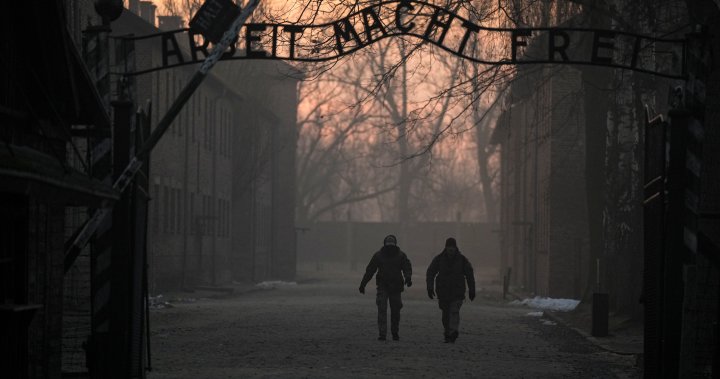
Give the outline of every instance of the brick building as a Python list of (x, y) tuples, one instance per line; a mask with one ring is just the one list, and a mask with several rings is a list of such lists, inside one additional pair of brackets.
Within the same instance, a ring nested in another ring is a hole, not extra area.
[[(295, 117), (297, 105), (296, 90), (297, 80), (289, 65), (277, 62), (233, 62), (220, 62), (192, 96), (152, 153), (150, 170), (151, 196), (148, 249), (152, 292), (175, 288), (226, 284), (232, 281), (257, 281), (267, 279), (294, 279), (295, 269), (294, 191)], [(148, 73), (133, 78), (137, 91), (134, 96), (138, 104), (152, 103), (151, 125), (156, 125), (196, 69), (193, 65)], [(131, 12), (125, 12), (113, 26), (113, 36), (157, 34), (154, 9), (144, 2), (130, 2)], [(160, 45), (157, 40), (135, 40), (135, 67), (160, 67)], [(165, 16), (159, 18), (162, 27), (173, 31), (184, 23), (179, 17)]]
[(501, 114), (492, 142), (501, 145), (501, 247), (503, 268), (512, 268), (512, 284), (538, 295), (569, 298), (581, 298), (588, 276), (588, 246), (585, 180), (584, 117), (580, 83), (580, 72), (572, 67), (535, 67), (519, 72), (520, 79), (514, 82), (508, 95), (507, 110)]
[(235, 280), (256, 282), (270, 279), (281, 280), (294, 280), (296, 269), (295, 190), (295, 156), (298, 130), (296, 122), (297, 106), (297, 81), (300, 74), (284, 63), (269, 61), (233, 61), (218, 63), (217, 71), (232, 87), (243, 94), (243, 101), (236, 110), (240, 123), (231, 130), (235, 148), (232, 158), (232, 213), (234, 221), (232, 227), (232, 254), (230, 262)]

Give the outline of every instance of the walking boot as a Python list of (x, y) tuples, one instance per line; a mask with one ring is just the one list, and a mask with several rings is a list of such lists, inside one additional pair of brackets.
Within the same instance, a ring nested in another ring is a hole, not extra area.
[(379, 341), (384, 341), (386, 340), (386, 336), (384, 335), (380, 335), (378, 338)]
[(400, 338), (398, 333), (394, 333), (392, 334), (392, 338), (394, 341), (398, 341)]

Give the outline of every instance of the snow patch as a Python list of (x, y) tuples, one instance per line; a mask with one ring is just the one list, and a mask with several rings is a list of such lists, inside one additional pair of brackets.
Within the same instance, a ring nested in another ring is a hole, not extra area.
[(160, 294), (156, 296), (148, 296), (148, 304), (149, 308), (154, 309), (158, 309), (171, 308), (174, 306), (168, 301), (166, 301), (162, 294)]
[(545, 314), (544, 313), (543, 311), (536, 311), (534, 312), (530, 312), (526, 314), (526, 316), (533, 317), (541, 317)]
[(173, 303), (183, 303), (185, 304), (190, 303), (194, 303), (198, 300), (195, 298), (190, 298), (176, 297), (178, 298), (174, 298), (170, 301)]
[(263, 282), (257, 283), (255, 286), (261, 289), (271, 289), (287, 287), (297, 286), (297, 282), (275, 281), (265, 281)]
[(515, 300), (509, 303), (512, 305), (525, 306), (537, 309), (559, 311), (565, 312), (574, 310), (580, 302), (579, 300), (569, 299), (556, 299), (537, 296), (533, 298), (528, 298), (521, 300)]

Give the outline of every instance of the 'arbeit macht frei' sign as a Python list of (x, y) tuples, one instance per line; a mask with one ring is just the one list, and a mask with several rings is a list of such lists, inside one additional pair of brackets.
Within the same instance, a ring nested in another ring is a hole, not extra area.
[[(395, 36), (413, 37), (435, 45), (452, 54), (481, 64), (494, 65), (507, 65), (549, 63), (608, 66), (633, 70), (671, 78), (685, 78), (685, 39), (663, 39), (623, 32), (582, 28), (492, 28), (479, 25), (447, 9), (421, 1), (396, 0), (380, 2), (332, 22), (314, 25), (251, 23), (244, 25), (235, 44), (223, 55), (222, 60), (245, 59), (275, 59), (314, 62), (329, 61), (354, 52), (380, 40)], [(154, 67), (139, 67), (137, 71), (126, 74), (134, 75), (187, 64), (200, 63), (208, 54), (211, 44), (189, 28), (144, 36), (118, 37), (127, 40), (150, 39), (157, 42), (162, 53), (161, 65)]]

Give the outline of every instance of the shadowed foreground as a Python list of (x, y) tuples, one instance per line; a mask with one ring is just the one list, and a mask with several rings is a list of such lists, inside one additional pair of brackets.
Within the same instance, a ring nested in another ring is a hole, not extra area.
[(403, 294), (404, 305), (400, 327), (401, 341), (377, 342), (376, 312), (373, 281), (368, 287), (366, 295), (357, 293), (357, 280), (336, 280), (310, 281), (293, 286), (282, 286), (276, 289), (255, 291), (220, 299), (202, 299), (152, 311), (153, 370), (148, 378), (345, 378), (400, 377), (415, 378), (456, 377), (505, 378), (637, 378), (631, 357), (619, 356), (600, 350), (571, 330), (543, 319), (527, 316), (531, 309), (509, 306), (478, 284), (478, 299), (471, 303), (466, 301), (461, 310), (460, 336), (455, 344), (444, 344), (437, 303), (426, 298), (423, 280), (417, 276), (415, 285)]

